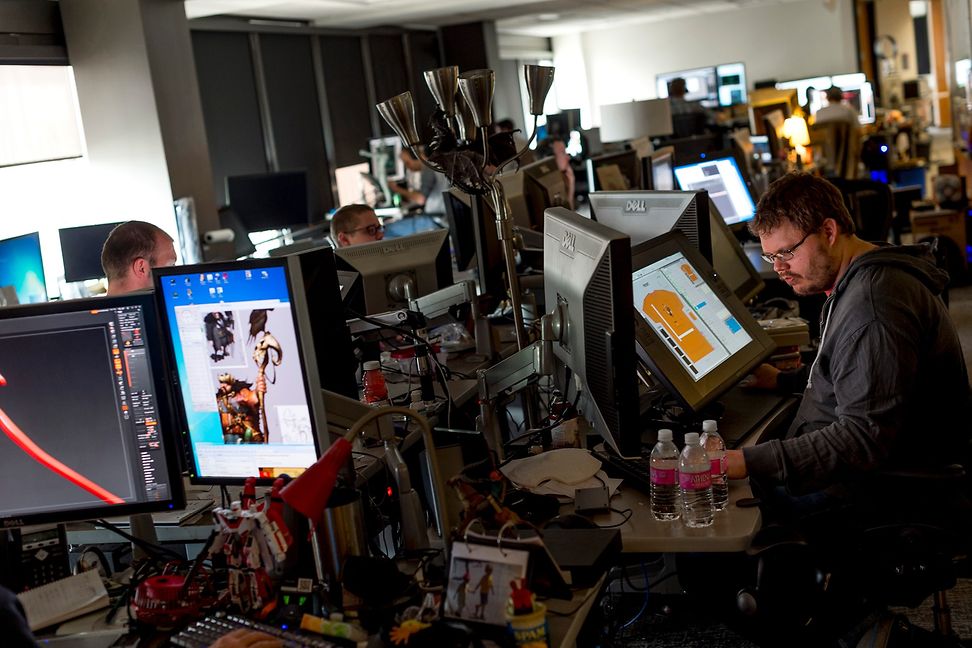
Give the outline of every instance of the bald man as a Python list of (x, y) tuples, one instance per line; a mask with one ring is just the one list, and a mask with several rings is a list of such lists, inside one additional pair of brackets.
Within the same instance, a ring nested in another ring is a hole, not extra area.
[(102, 266), (108, 281), (107, 295), (118, 295), (130, 292), (152, 289), (152, 268), (175, 265), (177, 258), (172, 237), (155, 225), (141, 221), (129, 221), (119, 225), (112, 230), (103, 247), (101, 258)]

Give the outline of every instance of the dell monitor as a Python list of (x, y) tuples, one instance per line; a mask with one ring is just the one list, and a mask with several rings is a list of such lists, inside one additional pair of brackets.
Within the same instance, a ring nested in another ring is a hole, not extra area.
[(710, 235), (709, 201), (704, 191), (642, 191), (638, 192), (595, 192), (590, 195), (592, 215), (595, 220), (629, 236), (633, 245), (652, 239), (673, 230), (680, 230), (707, 259), (712, 259)]
[(298, 256), (273, 259), (255, 259), (188, 266), (159, 268), (154, 271), (156, 297), (162, 306), (164, 331), (176, 376), (177, 409), (182, 416), (190, 479), (197, 484), (240, 484), (251, 475), (265, 485), (285, 473), (294, 477), (313, 464), (328, 444), (321, 389), (303, 272)]
[[(581, 385), (580, 408), (598, 433), (622, 456), (640, 456), (641, 445), (632, 308), (632, 294), (628, 281), (631, 271), (631, 241), (626, 235), (563, 208), (551, 208), (545, 214), (544, 243), (545, 300), (549, 311), (556, 309), (561, 319), (562, 338), (553, 344), (555, 357), (569, 368)], [(569, 385), (561, 386), (567, 395)]]
[(226, 178), (226, 193), (229, 204), (247, 232), (275, 230), (307, 225), (310, 221), (307, 174), (303, 171), (231, 176)]
[(726, 223), (731, 226), (751, 220), (755, 216), (756, 207), (751, 194), (743, 178), (735, 158), (728, 154), (723, 157), (710, 157), (692, 164), (676, 166), (674, 171), (679, 187), (684, 190), (707, 191)]
[(5, 527), (58, 522), (183, 508), (184, 500), (176, 453), (176, 440), (155, 302), (150, 292), (126, 295), (26, 305), (0, 309), (0, 457), (0, 470), (8, 487), (0, 491), (0, 525)]
[(717, 89), (719, 105), (725, 107), (747, 103), (747, 89), (745, 67), (743, 62), (717, 65), (716, 69)]
[(448, 230), (440, 229), (404, 237), (339, 248), (335, 251), (339, 269), (360, 272), (363, 291), (363, 300), (348, 307), (352, 314), (377, 314), (407, 307), (409, 300), (422, 296), (453, 284), (452, 263), (448, 243)]
[(634, 149), (613, 153), (609, 153), (590, 158), (586, 161), (589, 191), (626, 191), (642, 189), (642, 163)]
[(567, 195), (567, 188), (564, 176), (553, 157), (549, 157), (524, 166), (520, 169), (524, 176), (523, 193), (529, 210), (531, 223), (534, 229), (541, 230), (543, 227), (545, 210), (551, 207), (569, 205), (572, 198)]
[(7, 289), (0, 297), (0, 305), (24, 304), (44, 302), (48, 300), (39, 234), (35, 232), (0, 241), (0, 290)]
[(101, 264), (101, 255), (104, 244), (112, 230), (121, 223), (110, 223), (67, 228), (58, 230), (66, 282), (75, 282), (103, 278), (105, 274)]
[(743, 378), (773, 351), (774, 343), (681, 232), (672, 232), (635, 246), (632, 250), (632, 283), (637, 354), (656, 379), (687, 407), (696, 412), (717, 398)]
[(472, 269), (476, 271), (480, 294), (491, 295), (501, 299), (506, 295), (506, 284), (504, 280), (506, 270), (502, 247), (497, 234), (494, 211), (486, 197), (466, 194), (456, 187), (444, 194), (446, 207), (457, 267), (461, 271)]
[(653, 151), (649, 157), (642, 158), (642, 176), (644, 183), (644, 190), (669, 191), (675, 190), (676, 186), (674, 174), (674, 148), (669, 146)]

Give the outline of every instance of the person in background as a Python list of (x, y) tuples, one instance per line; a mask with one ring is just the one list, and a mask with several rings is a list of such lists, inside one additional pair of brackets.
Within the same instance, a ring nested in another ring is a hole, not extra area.
[(843, 101), (843, 91), (838, 87), (832, 86), (826, 90), (827, 105), (819, 109), (814, 116), (814, 123), (845, 122), (851, 125), (854, 130), (858, 129), (860, 125), (859, 116), (857, 111)]
[(410, 189), (393, 182), (389, 183), (389, 188), (392, 192), (401, 196), (405, 203), (420, 206), (425, 214), (445, 214), (445, 202), (442, 194), (450, 188), (448, 179), (442, 174), (430, 169), (408, 151), (403, 149), (401, 157), (408, 171), (420, 173), (420, 182), (417, 190)]
[(695, 114), (705, 114), (705, 109), (697, 102), (686, 100), (687, 88), (686, 80), (681, 77), (677, 77), (668, 82), (668, 95), (672, 115)]
[(117, 295), (132, 292), (152, 289), (152, 268), (176, 265), (177, 258), (172, 237), (155, 225), (142, 221), (129, 221), (119, 225), (112, 230), (104, 244), (101, 256), (102, 267), (108, 280), (107, 295)]
[[(817, 356), (809, 370), (800, 375), (781, 373), (765, 364), (755, 372), (755, 387), (792, 389), (805, 385), (799, 409), (785, 437), (741, 450), (727, 450), (729, 478), (749, 478), (762, 497), (768, 517), (802, 526), (823, 513), (865, 505), (876, 473), (883, 470), (936, 468), (953, 462), (968, 445), (969, 427), (956, 422), (965, 421), (969, 403), (969, 382), (958, 333), (940, 296), (949, 276), (936, 267), (927, 246), (878, 246), (858, 238), (838, 188), (825, 180), (806, 173), (791, 173), (774, 182), (761, 200), (749, 229), (759, 237), (764, 257), (797, 295), (826, 294)], [(827, 532), (821, 525), (803, 529)]]
[[(507, 117), (494, 123), (494, 133), (511, 133), (514, 146), (516, 151), (522, 151), (527, 145), (527, 141), (522, 132), (516, 129), (513, 121)], [(535, 161), (534, 153), (528, 148), (519, 159), (520, 166), (529, 164)]]
[(382, 240), (384, 236), (383, 227), (375, 212), (371, 207), (361, 204), (351, 204), (342, 207), (336, 211), (332, 218), (330, 225), (331, 238), (338, 247), (345, 247)]

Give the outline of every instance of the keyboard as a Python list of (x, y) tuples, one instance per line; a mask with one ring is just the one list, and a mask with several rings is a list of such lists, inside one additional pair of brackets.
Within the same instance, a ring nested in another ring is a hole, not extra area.
[(183, 648), (204, 648), (209, 646), (221, 637), (236, 630), (252, 630), (265, 633), (278, 639), (285, 648), (296, 647), (327, 648), (342, 648), (348, 644), (335, 642), (319, 637), (282, 629), (269, 625), (251, 621), (238, 616), (217, 614), (196, 622), (169, 640), (171, 644)]
[(634, 458), (623, 458), (607, 452), (592, 451), (592, 455), (601, 461), (605, 472), (610, 476), (624, 479), (626, 483), (645, 493), (650, 493), (650, 464), (648, 459), (644, 457)]

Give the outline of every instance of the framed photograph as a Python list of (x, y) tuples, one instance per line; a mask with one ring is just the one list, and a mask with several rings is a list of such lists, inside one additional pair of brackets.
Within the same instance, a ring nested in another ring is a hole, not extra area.
[(529, 559), (529, 551), (458, 541), (453, 544), (446, 595), (443, 605), (444, 616), (470, 622), (476, 622), (506, 627), (505, 608), (511, 592), (511, 582), (515, 579), (526, 577)]

